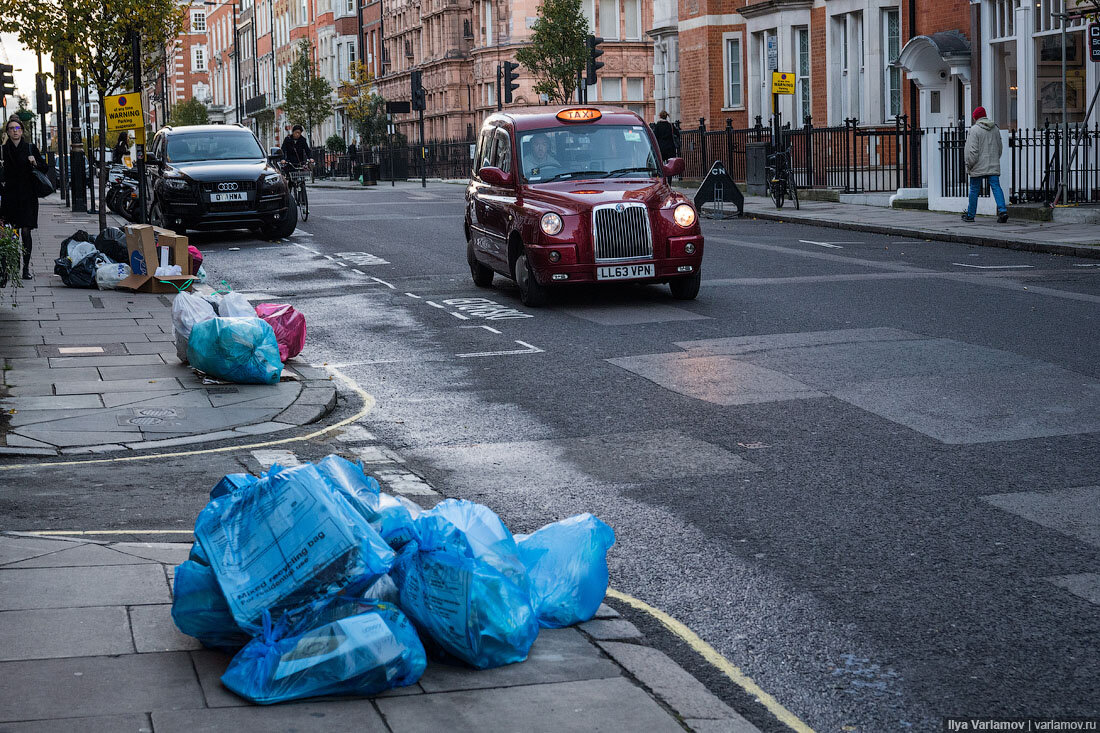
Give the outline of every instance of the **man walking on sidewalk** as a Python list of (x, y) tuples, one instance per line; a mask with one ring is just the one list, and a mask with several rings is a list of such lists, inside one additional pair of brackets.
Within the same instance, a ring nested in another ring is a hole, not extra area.
[(974, 222), (982, 180), (987, 178), (997, 207), (997, 222), (1002, 223), (1007, 222), (1008, 216), (1003, 192), (999, 184), (1000, 162), (1002, 143), (1000, 132), (995, 123), (988, 118), (984, 107), (978, 106), (973, 113), (973, 125), (968, 131), (965, 147), (965, 161), (969, 182), (969, 200), (967, 212), (962, 216), (963, 221)]

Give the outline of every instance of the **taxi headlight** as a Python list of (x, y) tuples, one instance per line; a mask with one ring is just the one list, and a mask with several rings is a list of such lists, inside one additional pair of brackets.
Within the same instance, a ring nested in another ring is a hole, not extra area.
[(545, 234), (552, 236), (556, 235), (562, 230), (563, 224), (561, 217), (558, 214), (550, 212), (543, 215), (541, 221), (541, 227)]
[(690, 228), (696, 221), (696, 214), (693, 208), (687, 204), (679, 204), (674, 210), (674, 218), (676, 222), (681, 228)]

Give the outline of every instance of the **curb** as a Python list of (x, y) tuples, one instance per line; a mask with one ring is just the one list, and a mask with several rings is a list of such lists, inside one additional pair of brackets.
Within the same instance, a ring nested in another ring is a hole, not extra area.
[(1076, 245), (1006, 240), (985, 236), (960, 234), (922, 230), (916, 230), (900, 227), (814, 219), (797, 215), (792, 216), (769, 212), (754, 211), (746, 209), (743, 216), (772, 221), (808, 224), (822, 227), (889, 235), (912, 237), (981, 246), (1095, 259), (1100, 259), (1100, 246), (1092, 245)]

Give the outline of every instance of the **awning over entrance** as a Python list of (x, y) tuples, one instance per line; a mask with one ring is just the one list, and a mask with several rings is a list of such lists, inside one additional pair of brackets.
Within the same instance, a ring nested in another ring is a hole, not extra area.
[(953, 30), (926, 35), (915, 36), (906, 43), (897, 59), (892, 65), (905, 71), (910, 79), (921, 89), (942, 86), (952, 76), (958, 76), (965, 84), (970, 82), (971, 45), (966, 37), (958, 30)]

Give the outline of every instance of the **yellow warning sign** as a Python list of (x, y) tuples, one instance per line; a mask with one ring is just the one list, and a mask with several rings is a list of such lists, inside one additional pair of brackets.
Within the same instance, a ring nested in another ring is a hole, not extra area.
[(795, 94), (795, 76), (793, 73), (772, 71), (772, 94)]
[(118, 131), (136, 129), (144, 129), (144, 119), (140, 94), (135, 93), (107, 96), (103, 99), (108, 131)]

